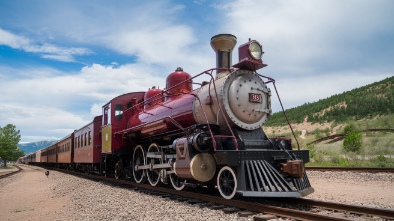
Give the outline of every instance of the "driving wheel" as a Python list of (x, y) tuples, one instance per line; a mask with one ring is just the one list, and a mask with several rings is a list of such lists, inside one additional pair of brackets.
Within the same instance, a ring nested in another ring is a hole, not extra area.
[(121, 159), (117, 161), (115, 165), (115, 179), (120, 179), (122, 175), (123, 165), (122, 161)]
[(145, 155), (144, 150), (141, 145), (138, 145), (135, 149), (133, 154), (132, 165), (132, 169), (134, 178), (137, 183), (144, 183), (146, 178), (145, 171), (143, 170), (138, 170), (137, 171), (136, 166), (140, 166), (145, 165)]
[(173, 174), (170, 174), (170, 179), (171, 183), (174, 188), (174, 189), (179, 191), (187, 189), (186, 184), (186, 180), (180, 179), (175, 173), (171, 173)]
[[(160, 148), (157, 144), (153, 143), (149, 146), (147, 153), (146, 154), (146, 161), (147, 165), (153, 166), (156, 164), (160, 164), (162, 163), (161, 152)], [(160, 174), (160, 169), (155, 169), (151, 168), (146, 170), (147, 179), (152, 186), (157, 186), (160, 182), (160, 178), (161, 178)]]

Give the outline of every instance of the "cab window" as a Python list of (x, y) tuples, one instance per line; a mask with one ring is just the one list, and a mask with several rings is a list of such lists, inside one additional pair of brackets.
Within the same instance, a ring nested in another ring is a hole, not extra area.
[(123, 105), (121, 104), (116, 104), (115, 107), (115, 119), (120, 120), (122, 120), (123, 112)]
[(105, 107), (103, 107), (103, 126), (105, 126), (111, 124), (111, 114), (110, 105), (109, 105)]

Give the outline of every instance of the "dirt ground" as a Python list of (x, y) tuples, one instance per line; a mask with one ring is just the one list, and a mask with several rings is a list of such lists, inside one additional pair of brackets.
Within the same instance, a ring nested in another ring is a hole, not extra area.
[[(316, 124), (318, 123), (313, 124), (309, 122), (306, 121), (306, 120), (302, 123), (296, 124), (292, 124), (292, 127), (294, 131), (301, 131), (302, 133), (300, 137), (301, 139), (305, 139), (305, 136), (316, 129), (324, 130), (322, 129), (330, 128), (331, 132), (331, 135), (335, 134), (341, 129), (343, 125), (338, 125), (334, 127), (331, 130), (331, 127), (332, 123), (328, 123)], [(263, 129), (268, 136), (272, 136), (272, 134), (282, 134), (291, 133), (291, 128), (287, 125), (285, 126), (264, 127), (263, 128)]]
[(332, 172), (308, 171), (308, 175), (311, 184), (315, 191), (313, 194), (306, 196), (309, 198), (320, 200), (332, 201), (350, 204), (369, 206), (373, 207), (394, 209), (394, 174), (388, 173), (370, 173), (348, 172)]
[[(66, 196), (55, 198), (52, 189), (56, 181), (55, 179), (46, 177), (43, 169), (39, 169), (27, 167), (23, 167), (23, 170), (17, 174), (0, 180), (0, 194), (1, 198), (0, 205), (0, 220), (4, 221), (31, 220), (59, 220), (57, 214), (63, 210), (72, 201)], [(0, 171), (0, 172), (4, 172), (4, 170)]]
[[(27, 166), (23, 166), (23, 171), (18, 174), (0, 180), (0, 194), (1, 198), (0, 205), (0, 220), (4, 221), (19, 220), (29, 220), (33, 221), (52, 220), (70, 220), (66, 218), (72, 202), (67, 193), (60, 196), (55, 193), (55, 188), (63, 174), (53, 171), (48, 178), (44, 175), (45, 170), (41, 168)], [(314, 199), (335, 201), (340, 202), (381, 207), (394, 209), (394, 174), (390, 174), (380, 173), (376, 174), (354, 173), (344, 172), (340, 173), (311, 171), (309, 174), (310, 181), (316, 192), (308, 196)]]

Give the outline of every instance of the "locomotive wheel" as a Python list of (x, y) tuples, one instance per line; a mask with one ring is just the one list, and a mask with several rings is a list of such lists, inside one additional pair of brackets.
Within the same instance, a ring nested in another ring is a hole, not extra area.
[(220, 193), (223, 198), (228, 199), (232, 199), (237, 197), (238, 195), (236, 191), (237, 189), (237, 181), (236, 174), (232, 168), (227, 166), (224, 166), (219, 172), (217, 178), (217, 186)]
[(172, 185), (174, 189), (179, 191), (186, 190), (187, 188), (186, 184), (186, 180), (181, 180), (175, 173), (171, 173), (173, 174), (170, 174), (170, 180)]
[(87, 174), (91, 174), (91, 170), (89, 166), (90, 165), (84, 165), (84, 172)]
[[(146, 162), (149, 166), (149, 164), (152, 166), (156, 164), (161, 164), (162, 162), (162, 158), (157, 158), (149, 156), (148, 157), (149, 153), (159, 153), (161, 152), (160, 148), (157, 144), (153, 143), (149, 146), (146, 156)], [(153, 186), (157, 186), (160, 182), (160, 177), (161, 179), (160, 173), (160, 169), (148, 169), (147, 168), (146, 173), (149, 183)]]
[(135, 149), (133, 155), (132, 166), (133, 174), (134, 178), (137, 183), (144, 183), (146, 178), (145, 171), (143, 170), (136, 170), (135, 166), (140, 166), (145, 165), (145, 154), (144, 150), (141, 145), (138, 145)]
[(122, 160), (118, 160), (115, 165), (115, 179), (120, 179), (122, 175), (123, 165)]

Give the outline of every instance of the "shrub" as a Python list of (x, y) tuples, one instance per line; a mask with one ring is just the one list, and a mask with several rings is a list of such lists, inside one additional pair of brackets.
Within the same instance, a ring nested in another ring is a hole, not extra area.
[(313, 132), (315, 135), (315, 139), (319, 139), (324, 137), (325, 136), (321, 133), (321, 129), (320, 131), (317, 127)]
[(307, 145), (307, 149), (309, 149), (309, 152), (310, 158), (315, 158), (316, 156), (316, 152), (315, 145), (311, 144), (309, 145)]
[(376, 158), (372, 158), (371, 161), (372, 162), (376, 164), (377, 164), (378, 167), (387, 167), (388, 161), (388, 160), (385, 156), (381, 155), (377, 156)]
[(350, 164), (349, 160), (347, 158), (340, 155), (336, 155), (332, 157), (330, 161), (332, 161), (330, 162), (336, 165), (343, 166), (349, 166)]
[(323, 163), (324, 161), (324, 156), (323, 156), (320, 154), (316, 154), (312, 159), (314, 160), (315, 164), (319, 165)]
[(343, 149), (347, 152), (358, 152), (361, 150), (362, 144), (362, 135), (354, 124), (351, 123), (351, 124), (346, 125), (344, 129), (345, 137), (343, 143)]

